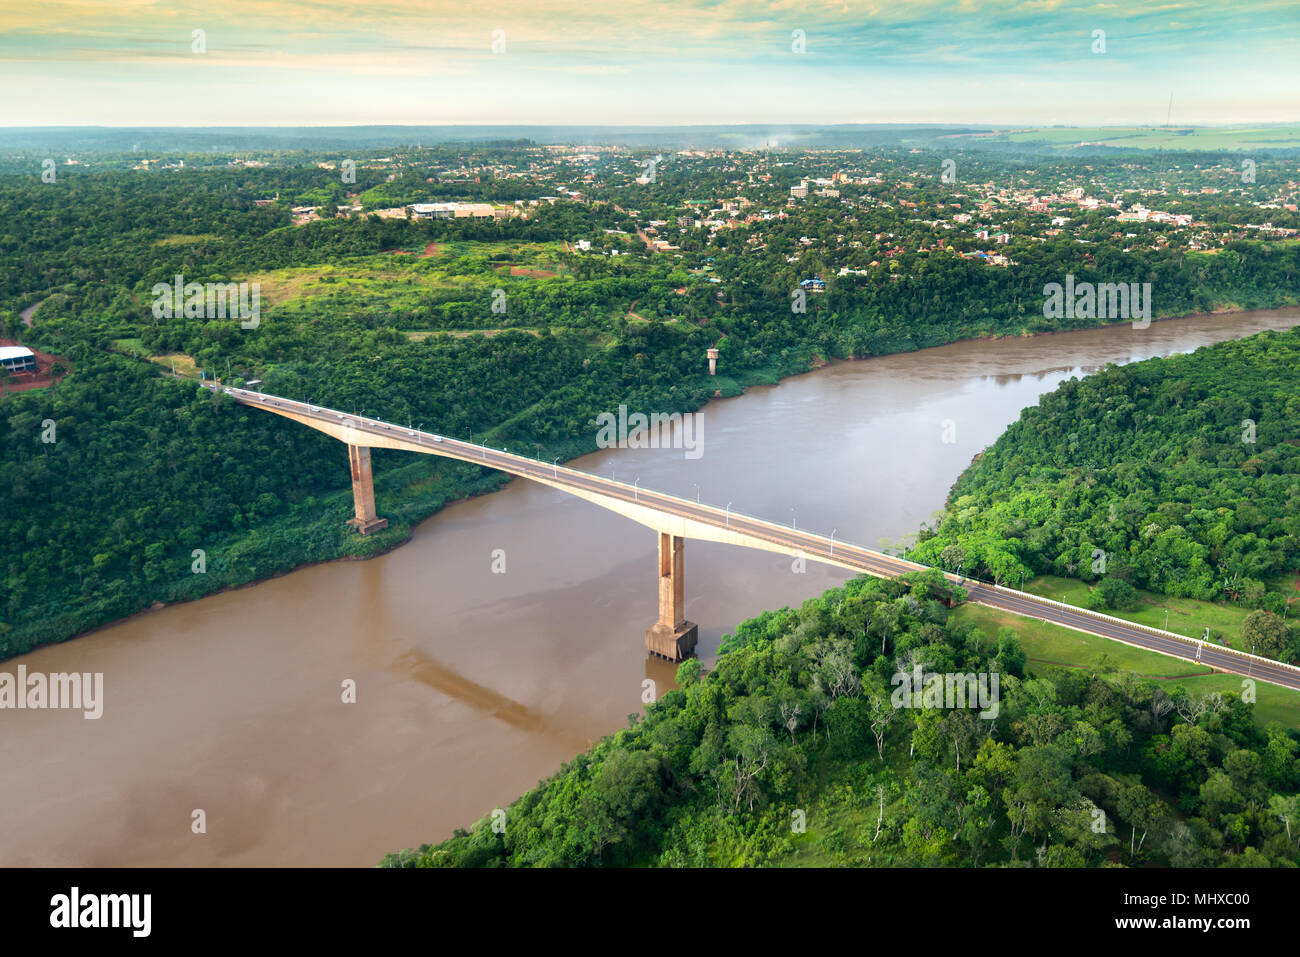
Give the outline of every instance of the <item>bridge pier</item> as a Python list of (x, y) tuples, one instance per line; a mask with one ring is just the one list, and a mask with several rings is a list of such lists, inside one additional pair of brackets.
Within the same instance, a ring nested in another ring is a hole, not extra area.
[(674, 661), (681, 661), (693, 653), (698, 637), (698, 625), (684, 620), (684, 538), (660, 532), (658, 549), (659, 561), (659, 620), (646, 630), (645, 642), (648, 652)]
[(387, 527), (388, 520), (377, 516), (374, 498), (373, 482), (369, 447), (348, 444), (348, 448), (353, 488), (355, 517), (346, 523), (363, 536)]

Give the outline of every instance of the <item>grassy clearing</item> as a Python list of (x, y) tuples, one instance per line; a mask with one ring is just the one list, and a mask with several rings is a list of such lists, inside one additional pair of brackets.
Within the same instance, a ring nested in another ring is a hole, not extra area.
[[(1099, 671), (1114, 669), (1168, 681), (1167, 690), (1180, 686), (1190, 691), (1242, 691), (1242, 678), (1211, 671), (1196, 664), (1061, 627), (979, 606), (966, 604), (954, 611), (957, 620), (975, 624), (992, 638), (1002, 626), (1009, 627), (1017, 633), (1029, 659), (1027, 671), (1037, 674), (1052, 666), (1076, 667)], [(1277, 721), (1289, 727), (1300, 728), (1300, 693), (1258, 681), (1256, 688), (1255, 719), (1261, 724)]]
[(144, 358), (169, 370), (174, 367), (177, 372), (184, 375), (198, 377), (198, 368), (193, 358), (183, 353), (168, 353), (160, 355), (151, 355), (139, 338), (124, 338), (110, 341), (109, 348), (113, 351), (137, 358)]
[(1115, 641), (1074, 631), (1063, 627), (984, 607), (968, 604), (960, 607), (955, 613), (958, 620), (975, 624), (991, 636), (996, 636), (999, 627), (1008, 627), (1017, 633), (1032, 664), (1052, 664), (1102, 670), (1110, 667), (1154, 677), (1166, 677), (1196, 673), (1211, 673), (1209, 669), (1176, 658), (1137, 648)]
[(400, 285), (408, 288), (441, 286), (447, 284), (446, 280), (436, 274), (391, 265), (385, 260), (385, 265), (373, 264), (363, 267), (356, 264), (335, 265), (331, 264), (305, 267), (292, 267), (244, 276), (244, 281), (259, 284), (261, 299), (268, 304), (275, 305), (297, 299), (343, 292), (371, 292), (378, 294), (391, 290), (393, 286)]
[[(1206, 627), (1223, 634), (1230, 647), (1249, 652), (1240, 636), (1242, 622), (1252, 609), (1243, 606), (1225, 605), (1191, 599), (1174, 598), (1140, 590), (1142, 605), (1135, 613), (1105, 609), (1105, 614), (1194, 638), (1201, 638)], [(1025, 584), (1025, 591), (1085, 608), (1089, 587), (1079, 580), (1053, 576), (1040, 576)]]
[(165, 247), (182, 246), (203, 243), (225, 243), (225, 238), (217, 234), (178, 234), (160, 239), (155, 241), (154, 246)]
[(148, 352), (139, 338), (125, 338), (113, 340), (109, 343), (109, 348), (113, 351), (118, 352), (135, 357), (148, 357)]
[(187, 354), (179, 353), (167, 353), (156, 356), (149, 356), (149, 361), (156, 363), (168, 369), (175, 368), (176, 372), (183, 375), (197, 378), (199, 371), (195, 360)]
[(440, 258), (479, 257), (493, 261), (493, 266), (517, 266), (561, 272), (566, 271), (560, 260), (560, 254), (564, 252), (563, 244), (556, 242), (539, 242), (523, 243), (456, 241), (445, 242), (439, 241)]
[[(447, 289), (507, 277), (517, 282), (540, 281), (572, 273), (558, 258), (562, 249), (558, 244), (528, 243), (515, 245), (503, 243), (438, 242), (436, 257), (423, 258), (424, 246), (410, 253), (390, 251), (343, 262), (270, 270), (241, 277), (241, 281), (259, 284), (261, 298), (267, 305), (277, 305), (299, 299), (339, 293), (359, 293), (379, 297), (422, 289)], [(465, 259), (481, 260), (478, 266), (484, 273), (464, 268)]]
[[(1256, 682), (1255, 687), (1256, 700), (1254, 711), (1255, 721), (1261, 725), (1277, 722), (1291, 728), (1300, 728), (1300, 693), (1263, 682)], [(1198, 693), (1217, 691), (1242, 693), (1244, 679), (1231, 675), (1221, 674), (1182, 678), (1172, 683)]]

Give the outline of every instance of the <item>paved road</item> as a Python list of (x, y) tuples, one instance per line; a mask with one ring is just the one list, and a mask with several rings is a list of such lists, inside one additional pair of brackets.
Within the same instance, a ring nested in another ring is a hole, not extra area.
[[(876, 577), (894, 578), (911, 571), (925, 570), (925, 566), (863, 547), (633, 485), (455, 439), (251, 391), (221, 387), (226, 394), (243, 404), (300, 415), (336, 425), (345, 424), (362, 432), (401, 439), (434, 454), (492, 467), (509, 473), (592, 491), (720, 528), (728, 528), (801, 553), (812, 559), (830, 559)], [(944, 571), (945, 577), (967, 589), (968, 601), (1194, 662), (1214, 669), (1300, 690), (1300, 669), (1291, 666), (1160, 630), (1116, 619), (1020, 591), (965, 579)], [(203, 383), (208, 388), (217, 389), (217, 384)]]
[(41, 300), (28, 307), (20, 312), (20, 319), (25, 326), (31, 327), (33, 323), (33, 317), (36, 310), (43, 304), (45, 300)]

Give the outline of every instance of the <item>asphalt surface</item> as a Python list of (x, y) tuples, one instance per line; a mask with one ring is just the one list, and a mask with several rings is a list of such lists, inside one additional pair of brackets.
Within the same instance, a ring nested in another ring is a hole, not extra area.
[[(495, 468), (512, 474), (593, 492), (720, 528), (727, 528), (789, 549), (812, 559), (830, 559), (876, 577), (894, 578), (911, 571), (925, 570), (925, 566), (877, 551), (726, 510), (560, 466), (434, 434), (251, 391), (220, 386), (225, 393), (242, 404), (293, 414), (415, 444), (429, 453)], [(1208, 668), (1300, 690), (1300, 668), (1230, 650), (1218, 645), (1114, 619), (1027, 593), (942, 573), (966, 590), (970, 602), (1183, 659)], [(207, 388), (216, 389), (216, 384), (203, 383)]]

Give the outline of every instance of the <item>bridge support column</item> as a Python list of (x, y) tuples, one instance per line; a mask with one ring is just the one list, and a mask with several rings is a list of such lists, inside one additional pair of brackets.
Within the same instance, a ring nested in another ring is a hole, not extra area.
[(363, 536), (387, 527), (388, 520), (377, 516), (375, 505), (370, 455), (370, 447), (356, 446), (349, 444), (348, 448), (354, 496), (355, 517), (346, 523)]
[(645, 632), (645, 641), (648, 652), (675, 661), (683, 660), (693, 653), (698, 637), (698, 625), (684, 620), (684, 541), (683, 537), (660, 533), (659, 538), (659, 620)]

